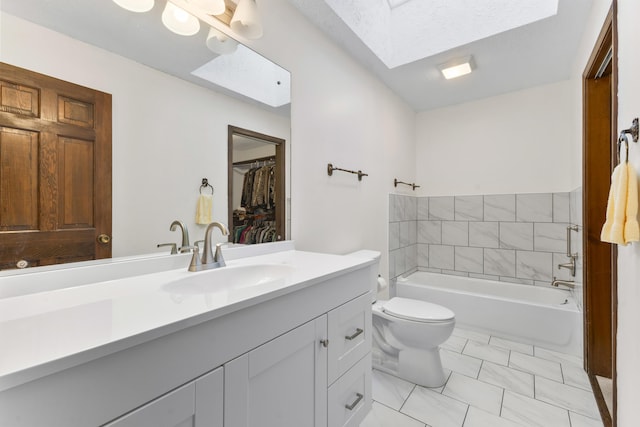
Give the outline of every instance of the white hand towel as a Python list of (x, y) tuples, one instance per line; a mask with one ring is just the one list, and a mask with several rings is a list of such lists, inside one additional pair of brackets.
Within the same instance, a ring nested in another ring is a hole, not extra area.
[(628, 178), (627, 167), (627, 163), (624, 162), (615, 167), (612, 175), (611, 184), (608, 200), (606, 215), (606, 220), (601, 232), (601, 241), (606, 242), (625, 245), (624, 234), (624, 228), (626, 211), (627, 189)]
[(627, 164), (627, 177), (628, 175), (627, 190), (626, 211), (624, 229), (624, 239), (625, 243), (636, 242), (640, 241), (640, 228), (638, 222), (638, 180), (636, 172), (631, 164)]
[(202, 224), (206, 225), (212, 222), (212, 195), (205, 195), (201, 194), (198, 198), (197, 202), (196, 213), (196, 224)]

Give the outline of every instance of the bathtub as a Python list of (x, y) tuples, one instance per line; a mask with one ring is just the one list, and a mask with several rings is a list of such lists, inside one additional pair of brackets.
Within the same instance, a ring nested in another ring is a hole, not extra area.
[(416, 272), (405, 278), (399, 278), (396, 285), (397, 296), (422, 300), (442, 305), (454, 311), (456, 318), (456, 326), (464, 328), (488, 333), (492, 335), (557, 351), (582, 357), (582, 316), (570, 292), (562, 289), (516, 284), (457, 276), (423, 272)]

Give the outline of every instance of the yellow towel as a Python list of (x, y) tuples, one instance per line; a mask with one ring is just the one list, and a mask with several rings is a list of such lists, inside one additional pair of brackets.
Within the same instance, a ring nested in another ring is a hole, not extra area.
[(601, 232), (601, 241), (624, 245), (624, 228), (626, 208), (627, 190), (627, 163), (625, 162), (615, 167), (612, 175), (611, 186), (609, 194), (607, 207), (606, 220)]
[(205, 195), (201, 194), (198, 198), (196, 210), (196, 224), (208, 224), (212, 222), (212, 195)]
[(624, 239), (625, 243), (636, 242), (640, 241), (640, 233), (638, 221), (638, 180), (636, 172), (631, 164), (627, 164), (627, 176), (628, 174), (627, 188), (626, 215), (624, 229)]

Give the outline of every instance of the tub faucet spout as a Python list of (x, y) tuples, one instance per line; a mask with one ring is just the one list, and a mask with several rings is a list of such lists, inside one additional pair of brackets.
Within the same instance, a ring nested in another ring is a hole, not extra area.
[(557, 280), (554, 276), (553, 282), (552, 280), (551, 286), (555, 287), (559, 287), (559, 285), (562, 285), (567, 287), (571, 289), (575, 289), (575, 283), (574, 281), (570, 281), (558, 279)]

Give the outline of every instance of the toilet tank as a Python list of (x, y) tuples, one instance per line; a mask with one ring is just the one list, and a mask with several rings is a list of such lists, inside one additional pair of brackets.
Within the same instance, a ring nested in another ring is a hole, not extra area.
[[(379, 251), (370, 250), (363, 249), (345, 255), (350, 256), (367, 259), (375, 259), (379, 264), (380, 257), (381, 255)], [(377, 298), (378, 290), (378, 273), (374, 269), (370, 280), (371, 285), (370, 286), (372, 298), (372, 303), (376, 302)]]

